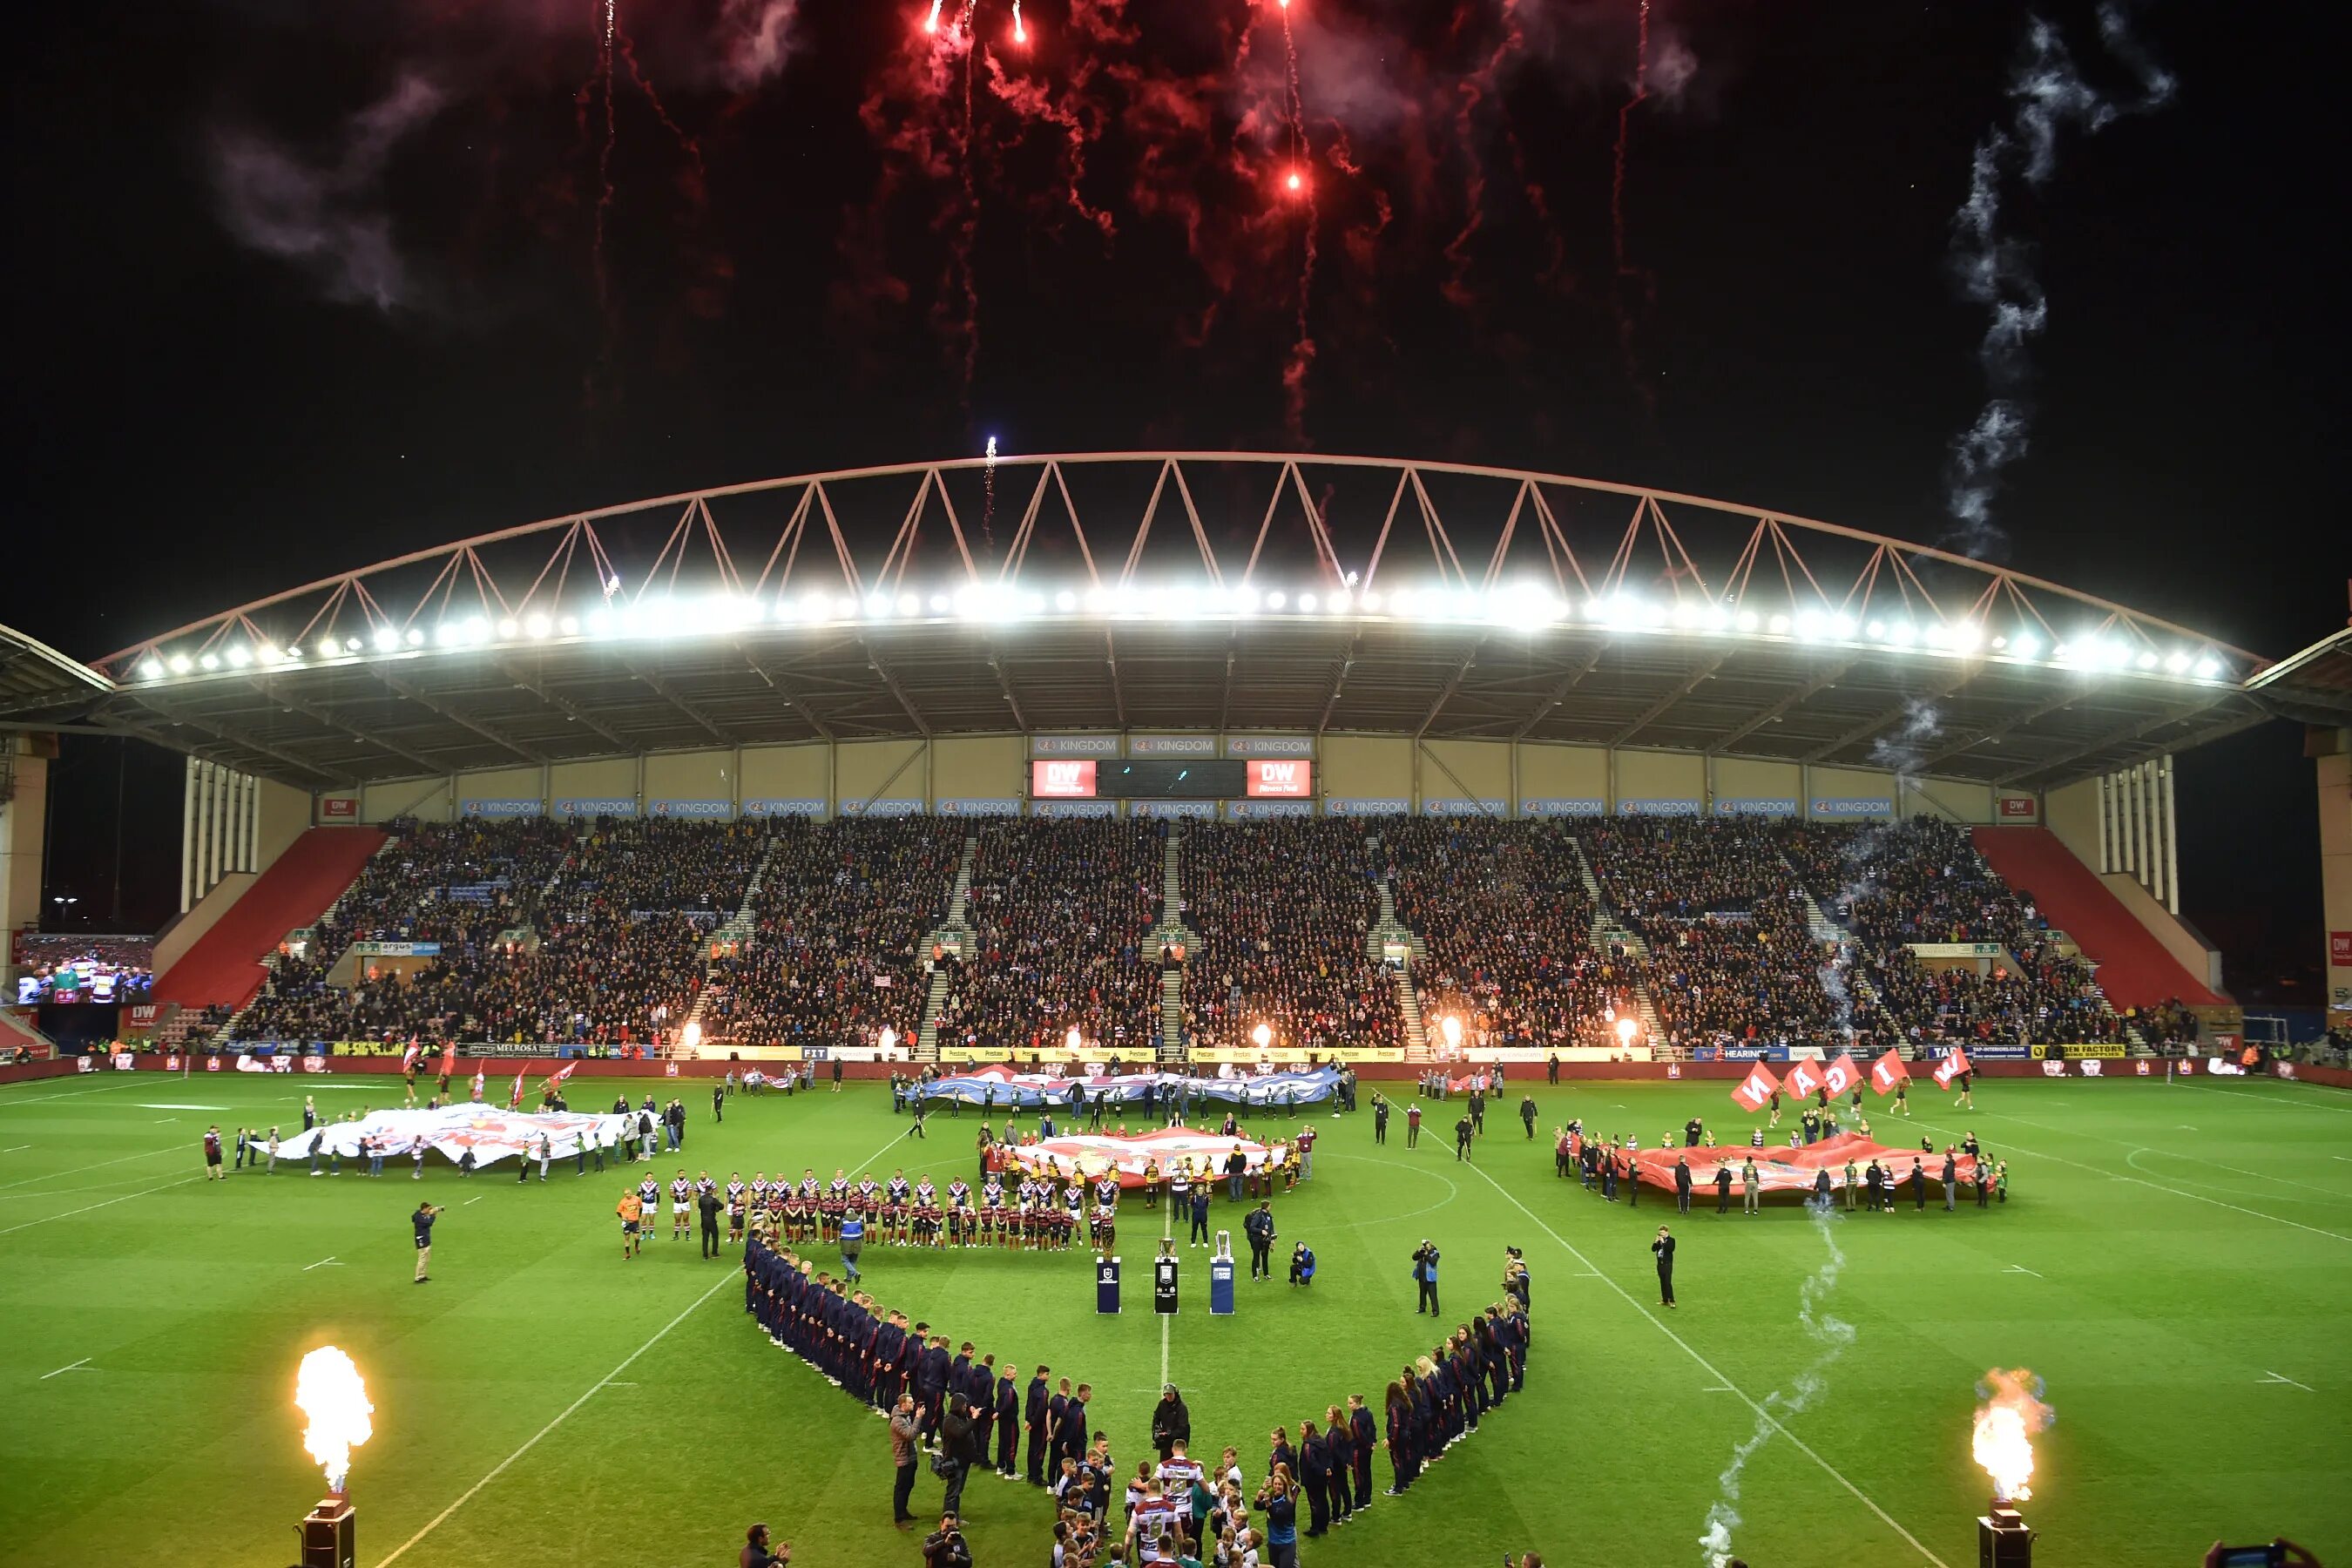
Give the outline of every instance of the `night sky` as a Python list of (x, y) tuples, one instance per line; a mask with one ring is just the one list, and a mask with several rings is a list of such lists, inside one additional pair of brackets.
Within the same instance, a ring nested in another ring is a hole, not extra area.
[[(2342, 626), (2352, 552), (2325, 462), (2345, 436), (2341, 262), (2315, 238), (2341, 131), (2290, 40), (2225, 8), (2142, 3), (2105, 36), (2091, 6), (1656, 0), (1643, 42), (1637, 0), (1295, 0), (1296, 100), (1272, 0), (1030, 0), (1015, 46), (1008, 0), (947, 6), (926, 36), (923, 0), (621, 0), (612, 16), (590, 0), (194, 0), (42, 7), (20, 18), (9, 58), (16, 319), (8, 359), (18, 577), (0, 617), (83, 658), (309, 577), (572, 508), (815, 468), (1010, 450), (1289, 447), (1517, 464), (1729, 498), (1986, 554), (2275, 657)], [(2241, 994), (2316, 1001), (2316, 815), (2299, 732), (2279, 724), (2182, 759), (2187, 911), (2229, 955)], [(114, 742), (79, 740), (55, 775), (51, 882), (106, 929), (152, 929), (175, 907), (179, 762), (130, 748), (118, 898)], [(1954, 224), (1991, 136), (1998, 299), (2043, 315), (1987, 362), (1988, 302), (1969, 298)], [(1995, 392), (2026, 422), (1977, 528), (1954, 499), (1951, 452)]]

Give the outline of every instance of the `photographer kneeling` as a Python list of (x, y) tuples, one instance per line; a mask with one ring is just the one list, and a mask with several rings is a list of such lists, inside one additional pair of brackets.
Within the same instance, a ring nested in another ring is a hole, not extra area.
[(939, 1529), (925, 1538), (922, 1546), (925, 1568), (971, 1568), (973, 1559), (969, 1546), (961, 1531), (957, 1516), (950, 1513), (943, 1515)]

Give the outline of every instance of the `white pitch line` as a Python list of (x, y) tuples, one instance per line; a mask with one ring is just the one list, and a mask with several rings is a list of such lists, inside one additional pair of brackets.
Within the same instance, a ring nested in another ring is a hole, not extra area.
[(2025, 1274), (2038, 1279), (2042, 1277), (2038, 1272), (2023, 1267), (2011, 1264), (2003, 1272)]
[[(1169, 1384), (1171, 1314), (1160, 1314), (1160, 1381), (1163, 1389)], [(1162, 1240), (1172, 1239), (1173, 1204), (1162, 1205), (1163, 1220)]]
[[(162, 1149), (96, 1163), (88, 1165), (49, 1172), (38, 1176), (24, 1178), (0, 1185), (0, 1191), (11, 1190), (26, 1185), (121, 1163), (156, 1157), (163, 1154), (185, 1152), (186, 1145), (182, 1142)], [(32, 1145), (24, 1145), (17, 1148), (28, 1148)]]
[(306, 1266), (302, 1271), (310, 1271), (318, 1268), (332, 1265), (341, 1266), (336, 1258), (332, 1256), (311, 1265)]
[(33, 1145), (28, 1144), (25, 1145), (13, 1146), (0, 1152), (16, 1152), (30, 1149)]
[(473, 1204), (481, 1201), (478, 1194), (477, 1196), (469, 1198), (461, 1206), (469, 1206)]
[[(1947, 1563), (1756, 1400), (1746, 1394), (1696, 1350), (1613, 1279), (1595, 1269), (1595, 1273), (1635, 1310), (1751, 1409), (1758, 1418), (1783, 1436), (1936, 1568), (1950, 1568)], [(1573, 1258), (1592, 1269), (1592, 1261), (1548, 1225), (1482, 1167), (1472, 1168)]]
[[(2183, 1081), (2187, 1087), (2205, 1091), (2258, 1100), (2283, 1110), (2316, 1110), (2341, 1114), (2352, 1114), (2352, 1106), (2329, 1105), (2293, 1099), (2287, 1096), (2222, 1088), (2221, 1086), (2188, 1079)], [(2315, 1085), (2299, 1085), (2298, 1087), (2331, 1089), (2335, 1086)]]
[(0, 1236), (5, 1236), (40, 1225), (89, 1212), (126, 1201), (205, 1179), (200, 1176), (190, 1176), (91, 1205), (0, 1229)]
[(23, 1098), (0, 1097), (0, 1110), (24, 1105), (47, 1102), (59, 1099), (79, 1097), (102, 1092), (116, 1091), (139, 1087), (136, 1083), (116, 1083), (52, 1094)]
[[(614, 1385), (622, 1373), (722, 1288), (739, 1283), (740, 1270), (730, 1270), (589, 1389), (407, 1540), (379, 1562), (376, 1568), (387, 1568), (458, 1510), (604, 1388)], [(869, 1166), (906, 1135), (902, 1131), (861, 1163)]]
[(2278, 1373), (2266, 1370), (2265, 1379), (2257, 1381), (2265, 1384), (2273, 1383), (2292, 1386), (2305, 1392), (2315, 1392), (2309, 1386)]
[(609, 1373), (591, 1387), (407, 1540), (380, 1561), (376, 1568), (388, 1568), (471, 1500), (607, 1385), (704, 1303), (727, 1286), (739, 1283), (730, 1270), (627, 1356)]
[(66, 1373), (74, 1371), (88, 1365), (91, 1358), (86, 1357), (75, 1363), (45, 1374), (36, 1381), (45, 1381)]
[[(2120, 1182), (2147, 1186), (2179, 1196), (2350, 1243), (2352, 1237), (2192, 1192), (2148, 1178), (2124, 1174), (2073, 1160), (2010, 1144), (2017, 1152), (2035, 1158), (2046, 1159)], [(1937, 1124), (1922, 1122), (1916, 1124), (1948, 1133), (1953, 1130)]]

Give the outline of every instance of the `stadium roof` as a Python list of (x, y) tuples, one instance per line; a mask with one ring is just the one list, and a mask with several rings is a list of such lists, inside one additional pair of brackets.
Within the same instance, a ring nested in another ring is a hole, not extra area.
[(2319, 658), (2294, 671), (2177, 625), (2032, 576), (1880, 535), (1702, 498), (1515, 469), (1372, 458), (1152, 452), (971, 459), (803, 476), (702, 490), (551, 519), (384, 562), (217, 613), (79, 668), (50, 652), (19, 680), (14, 651), (0, 667), (0, 719), (116, 730), (306, 788), (621, 754), (810, 741), (1118, 728), (1359, 732), (1607, 744), (1905, 770), (2042, 788), (2198, 744), (2283, 713), (2352, 715), (2352, 695)]
[(50, 719), (61, 723), (73, 721), (94, 702), (114, 690), (114, 683), (102, 674), (10, 627), (0, 626), (0, 715), (22, 727)]

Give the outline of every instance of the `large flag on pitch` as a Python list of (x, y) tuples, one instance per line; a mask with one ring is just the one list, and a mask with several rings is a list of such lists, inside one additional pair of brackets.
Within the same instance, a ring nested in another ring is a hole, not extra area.
[(1745, 1110), (1753, 1112), (1764, 1108), (1780, 1089), (1780, 1083), (1761, 1061), (1751, 1065), (1750, 1072), (1738, 1087), (1731, 1092), (1731, 1098)]
[(1873, 1063), (1870, 1071), (1871, 1085), (1874, 1092), (1882, 1096), (1892, 1094), (1907, 1075), (1898, 1051), (1891, 1047)]
[(528, 1070), (528, 1062), (518, 1068), (510, 1092), (509, 1102), (509, 1110), (519, 1109), (522, 1100), (525, 1077)]
[(1825, 1079), (1814, 1063), (1807, 1059), (1799, 1059), (1792, 1066), (1785, 1080), (1786, 1089), (1799, 1097), (1809, 1097), (1824, 1085)]
[(1970, 1065), (1962, 1049), (1955, 1044), (1947, 1053), (1932, 1075), (1939, 1088), (1949, 1088), (1953, 1079), (1960, 1074), (1970, 1070)]
[(1864, 1074), (1849, 1053), (1842, 1053), (1823, 1069), (1823, 1080), (1833, 1097), (1843, 1097), (1860, 1084)]

